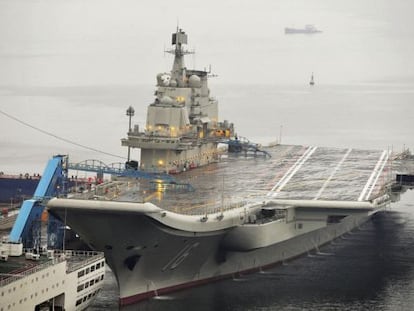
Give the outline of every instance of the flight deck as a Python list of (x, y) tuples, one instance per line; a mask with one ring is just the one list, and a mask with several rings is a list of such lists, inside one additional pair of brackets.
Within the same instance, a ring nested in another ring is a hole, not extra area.
[[(87, 199), (135, 202), (150, 202), (164, 209), (187, 214), (202, 214), (239, 206), (252, 200), (292, 199), (297, 200), (367, 201), (371, 200), (386, 194), (388, 186), (394, 177), (392, 171), (398, 167), (399, 161), (393, 160), (397, 156), (386, 150), (369, 150), (293, 145), (277, 145), (265, 149), (272, 157), (226, 153), (222, 153), (218, 161), (207, 166), (192, 169), (174, 176), (175, 182), (119, 177), (73, 197)], [(191, 184), (191, 189), (182, 185)]]

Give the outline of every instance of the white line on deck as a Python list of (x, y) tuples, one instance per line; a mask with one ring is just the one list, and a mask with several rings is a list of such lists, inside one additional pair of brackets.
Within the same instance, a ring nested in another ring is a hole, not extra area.
[(380, 175), (382, 174), (384, 167), (388, 160), (390, 154), (387, 150), (385, 158), (383, 160), (381, 167), (378, 171), (378, 172), (374, 181), (371, 185), (371, 189), (370, 190), (367, 194), (365, 198), (365, 200), (368, 200), (371, 195), (372, 192), (376, 185)]
[(362, 191), (358, 199), (358, 201), (362, 201), (362, 200), (364, 197), (370, 186), (373, 187), (372, 184), (373, 180), (376, 175), (381, 173), (381, 170), (380, 172), (379, 168), (385, 156), (387, 155), (387, 159), (388, 157), (387, 153), (388, 154), (386, 150), (384, 150), (374, 169)]
[[(267, 195), (269, 196), (272, 192), (280, 192), (282, 189), (289, 181), (293, 176), (302, 166), (316, 150), (318, 148), (316, 147), (309, 147), (306, 151), (295, 163), (286, 173), (273, 188), (269, 191)], [(277, 193), (273, 193), (273, 197), (277, 195)]]
[(288, 170), (282, 177), (273, 187), (268, 193), (267, 195), (269, 195), (283, 182), (294, 168), (307, 154), (312, 148), (313, 147), (308, 147), (306, 150), (294, 164)]
[(330, 175), (327, 180), (326, 180), (316, 196), (312, 199), (315, 200), (319, 199), (319, 198), (329, 183), (333, 177), (335, 175), (342, 165), (351, 152), (352, 150), (353, 149), (348, 149), (347, 151)]

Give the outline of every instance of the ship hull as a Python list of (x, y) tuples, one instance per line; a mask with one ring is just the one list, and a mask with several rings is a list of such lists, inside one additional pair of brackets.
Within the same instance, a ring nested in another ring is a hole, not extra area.
[(20, 202), (26, 197), (31, 197), (33, 194), (40, 180), (39, 178), (34, 179), (30, 178), (12, 178), (2, 177), (0, 180), (0, 202), (8, 202), (6, 203), (15, 202)]
[[(194, 232), (178, 230), (161, 223), (144, 213), (112, 213), (84, 211), (78, 210), (73, 214), (70, 209), (66, 211), (67, 222), (92, 248), (105, 251), (106, 260), (117, 278), (120, 294), (120, 305), (132, 304), (151, 297), (210, 282), (268, 268), (316, 249), (320, 246), (342, 235), (367, 221), (374, 211), (356, 211), (343, 218), (339, 223), (314, 226), (317, 228), (301, 234), (297, 233), (288, 238), (267, 246), (244, 250), (235, 250), (226, 240), (236, 227), (204, 232)], [(312, 220), (302, 222), (307, 226), (312, 227)], [(296, 221), (290, 224), (296, 228)]]

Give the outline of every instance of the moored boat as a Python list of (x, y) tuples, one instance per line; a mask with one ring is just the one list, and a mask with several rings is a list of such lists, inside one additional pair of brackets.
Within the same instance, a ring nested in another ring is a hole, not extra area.
[(101, 289), (104, 283), (105, 265), (103, 254), (95, 251), (73, 251), (51, 250), (40, 253), (29, 250), (24, 250), (22, 243), (0, 242), (0, 310), (59, 310), (78, 311), (86, 309), (92, 302)]

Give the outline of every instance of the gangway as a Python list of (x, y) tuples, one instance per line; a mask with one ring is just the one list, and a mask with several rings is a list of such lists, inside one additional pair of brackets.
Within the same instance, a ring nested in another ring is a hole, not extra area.
[(113, 163), (108, 165), (101, 161), (93, 159), (89, 159), (78, 163), (68, 163), (68, 169), (77, 171), (81, 171), (94, 172), (102, 176), (105, 174), (113, 175), (123, 177), (146, 179), (159, 183), (161, 182), (165, 185), (171, 185), (166, 188), (176, 190), (176, 189), (192, 191), (194, 190), (190, 183), (185, 183), (179, 182), (172, 176), (166, 173), (158, 171), (146, 171), (134, 168), (128, 167), (123, 163)]
[(52, 197), (59, 196), (66, 192), (67, 168), (66, 170), (67, 156), (58, 155), (50, 159), (47, 165), (40, 181), (34, 193), (33, 198), (24, 201), (10, 234), (9, 239), (10, 242), (15, 243), (22, 241), (25, 247), (34, 246), (30, 243), (34, 243), (34, 232), (40, 229), (35, 227), (38, 224), (45, 207), (44, 201)]
[(251, 142), (246, 138), (242, 137), (239, 137), (235, 136), (237, 137), (231, 139), (221, 140), (220, 143), (227, 144), (228, 146), (228, 152), (231, 153), (243, 153), (247, 156), (247, 153), (253, 153), (254, 156), (257, 156), (257, 154), (261, 154), (265, 156), (266, 157), (271, 157), (270, 153), (265, 150), (262, 150), (260, 144), (255, 143)]

